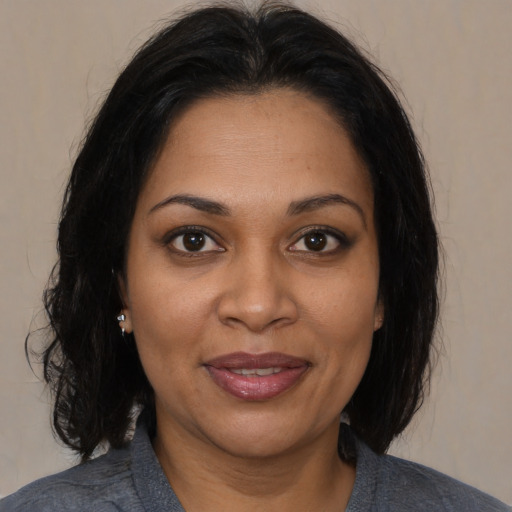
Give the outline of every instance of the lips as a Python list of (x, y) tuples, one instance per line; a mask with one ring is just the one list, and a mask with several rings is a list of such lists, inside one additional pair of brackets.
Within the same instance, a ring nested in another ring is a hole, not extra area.
[(215, 384), (235, 397), (249, 401), (261, 401), (273, 398), (283, 393), (295, 385), (311, 365), (305, 360), (277, 352), (258, 354), (250, 354), (242, 352), (237, 352), (218, 357), (209, 361), (204, 365)]

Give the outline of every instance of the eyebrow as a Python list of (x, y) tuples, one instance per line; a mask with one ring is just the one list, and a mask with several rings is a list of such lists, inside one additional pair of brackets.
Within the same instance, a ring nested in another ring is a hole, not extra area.
[(340, 204), (349, 206), (357, 212), (361, 218), (365, 227), (367, 227), (367, 220), (364, 211), (360, 205), (354, 201), (340, 194), (329, 194), (327, 195), (323, 195), (315, 196), (292, 202), (288, 209), (288, 215), (295, 215), (316, 210), (328, 206), (336, 204)]
[[(290, 216), (294, 216), (302, 213), (314, 211), (330, 205), (340, 204), (349, 206), (357, 212), (361, 218), (365, 227), (367, 226), (365, 213), (359, 204), (348, 198), (339, 194), (329, 194), (310, 197), (291, 202), (286, 213)], [(216, 201), (196, 196), (184, 194), (177, 194), (169, 197), (161, 201), (150, 209), (149, 214), (161, 209), (172, 204), (180, 204), (185, 205), (206, 213), (222, 216), (230, 216), (231, 212), (228, 207)]]
[(182, 204), (210, 214), (225, 216), (229, 216), (231, 213), (229, 209), (224, 205), (218, 202), (200, 197), (190, 195), (181, 194), (177, 195), (174, 195), (167, 198), (153, 206), (149, 212), (150, 214), (167, 206), (173, 204)]

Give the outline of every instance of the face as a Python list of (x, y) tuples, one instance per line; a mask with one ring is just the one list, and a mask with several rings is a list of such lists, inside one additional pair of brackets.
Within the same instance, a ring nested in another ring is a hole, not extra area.
[(186, 443), (204, 443), (238, 456), (271, 456), (337, 432), (339, 416), (360, 382), (369, 358), (373, 332), (381, 326), (382, 313), (378, 298), (379, 267), (377, 242), (373, 217), (373, 196), (368, 173), (343, 129), (322, 103), (290, 90), (278, 90), (261, 94), (204, 99), (195, 103), (175, 122), (164, 147), (140, 195), (130, 233), (125, 277), (122, 284), (126, 330), (134, 333), (141, 361), (156, 396), (157, 432), (165, 431)]

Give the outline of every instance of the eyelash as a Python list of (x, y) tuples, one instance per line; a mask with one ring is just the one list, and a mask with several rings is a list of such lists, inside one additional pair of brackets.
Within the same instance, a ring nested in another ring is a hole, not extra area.
[[(340, 251), (341, 250), (349, 248), (351, 243), (345, 234), (330, 227), (324, 226), (310, 226), (301, 231), (301, 235), (288, 249), (296, 252), (312, 254), (318, 256), (327, 255), (331, 255)], [(324, 251), (324, 250), (317, 251), (304, 249), (290, 249), (293, 247), (304, 241), (307, 236), (314, 234), (321, 234), (335, 239), (337, 245), (335, 248)]]
[[(223, 252), (226, 250), (217, 243), (215, 235), (205, 228), (201, 226), (184, 226), (166, 235), (162, 243), (176, 254), (185, 257), (196, 257), (201, 254), (216, 252)], [(288, 250), (299, 253), (319, 256), (324, 255), (331, 255), (349, 247), (351, 243), (345, 234), (332, 228), (324, 226), (310, 226), (300, 231), (300, 236), (294, 243), (288, 246)], [(194, 234), (203, 235), (215, 244), (219, 248), (205, 250), (191, 251), (171, 246), (178, 238), (188, 234)], [(317, 234), (322, 234), (335, 239), (338, 247), (325, 251), (323, 250), (292, 249), (296, 246), (308, 236), (308, 235)]]
[[(163, 241), (164, 245), (170, 248), (171, 251), (180, 256), (189, 257), (194, 257), (200, 254), (215, 252), (224, 252), (225, 250), (216, 242), (215, 237), (210, 231), (200, 226), (184, 226), (177, 229), (166, 235)], [(188, 251), (171, 246), (178, 238), (188, 234), (196, 234), (203, 235), (214, 243), (218, 248), (218, 249), (203, 251)]]

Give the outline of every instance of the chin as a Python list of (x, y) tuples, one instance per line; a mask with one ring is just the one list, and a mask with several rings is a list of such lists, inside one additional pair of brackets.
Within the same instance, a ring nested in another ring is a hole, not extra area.
[(295, 447), (297, 441), (289, 437), (285, 431), (281, 435), (277, 434), (269, 435), (256, 432), (245, 432), (241, 435), (231, 435), (228, 437), (226, 432), (215, 444), (226, 453), (236, 458), (251, 459), (267, 459), (284, 455)]
[(207, 430), (203, 430), (203, 433), (210, 443), (234, 457), (245, 458), (266, 459), (284, 455), (298, 450), (302, 447), (310, 445), (327, 433), (334, 426), (336, 431), (334, 435), (337, 440), (338, 418), (330, 422), (319, 422), (308, 426), (307, 420), (288, 414), (283, 417), (276, 417), (275, 413), (259, 413), (254, 415), (244, 415), (238, 418), (233, 418), (221, 424), (209, 423)]

